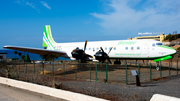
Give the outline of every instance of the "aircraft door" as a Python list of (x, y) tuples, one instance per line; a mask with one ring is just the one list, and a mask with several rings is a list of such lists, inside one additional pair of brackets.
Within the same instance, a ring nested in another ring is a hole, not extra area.
[(149, 48), (148, 45), (149, 47), (148, 43), (143, 43), (142, 46), (141, 50), (142, 48), (142, 51), (141, 51), (143, 55), (147, 55), (149, 53), (148, 48)]

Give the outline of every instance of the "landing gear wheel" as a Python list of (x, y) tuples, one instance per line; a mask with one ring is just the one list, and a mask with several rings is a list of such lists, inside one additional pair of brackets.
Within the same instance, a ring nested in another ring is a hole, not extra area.
[(159, 67), (156, 67), (156, 70), (159, 71)]
[(114, 61), (114, 64), (118, 64), (121, 65), (121, 62), (119, 61)]
[(159, 62), (156, 62), (156, 70), (159, 71)]

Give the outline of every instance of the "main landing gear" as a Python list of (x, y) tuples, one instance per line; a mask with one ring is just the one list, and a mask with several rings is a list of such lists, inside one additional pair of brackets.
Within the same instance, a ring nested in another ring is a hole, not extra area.
[(116, 59), (116, 61), (114, 61), (114, 64), (118, 64), (121, 65), (121, 63), (120, 59)]

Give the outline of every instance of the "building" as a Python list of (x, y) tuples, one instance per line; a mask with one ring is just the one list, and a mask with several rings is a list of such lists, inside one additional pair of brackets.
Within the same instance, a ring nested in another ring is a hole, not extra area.
[(6, 54), (8, 53), (0, 53), (0, 60), (2, 60), (6, 59)]
[(154, 36), (141, 36), (133, 38), (128, 38), (128, 40), (132, 40), (141, 39), (151, 39), (155, 40), (160, 41), (162, 42), (167, 35), (161, 34), (160, 35)]

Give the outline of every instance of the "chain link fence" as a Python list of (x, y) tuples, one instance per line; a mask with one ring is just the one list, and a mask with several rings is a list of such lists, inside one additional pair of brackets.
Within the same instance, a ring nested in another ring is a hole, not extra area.
[(36, 82), (43, 82), (47, 83), (52, 82), (52, 78), (55, 79), (63, 78), (63, 80), (74, 80), (91, 81), (102, 82), (116, 84), (124, 84), (128, 85), (135, 84), (136, 82), (136, 76), (133, 76), (131, 72), (133, 70), (135, 70), (140, 79), (140, 82), (148, 82), (152, 80), (156, 80), (161, 78), (179, 74), (179, 61), (172, 62), (171, 60), (167, 60), (169, 61), (161, 62), (159, 64), (159, 70), (156, 70), (156, 64), (153, 62), (147, 62), (145, 63), (141, 62), (127, 61), (123, 61), (122, 60), (121, 65), (109, 65), (105, 63), (80, 63), (77, 61), (65, 61), (61, 62), (57, 61), (51, 62), (45, 62), (37, 63), (33, 62), (31, 63), (27, 63), (20, 61), (0, 61), (0, 75), (2, 76), (19, 79)]

